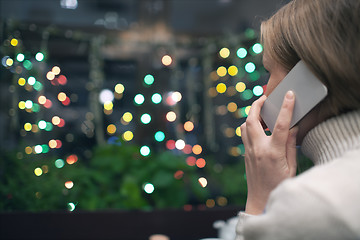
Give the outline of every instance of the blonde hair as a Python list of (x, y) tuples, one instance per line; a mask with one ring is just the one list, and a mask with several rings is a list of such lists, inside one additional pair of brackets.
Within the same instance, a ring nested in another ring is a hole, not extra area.
[(321, 108), (325, 108), (329, 115), (335, 115), (360, 108), (360, 0), (294, 0), (283, 7), (274, 15), (268, 20), (263, 22), (261, 26), (261, 40), (264, 46), (265, 53), (272, 60), (276, 61), (288, 71), (300, 60), (303, 60), (318, 78), (327, 86), (329, 94), (321, 104)]

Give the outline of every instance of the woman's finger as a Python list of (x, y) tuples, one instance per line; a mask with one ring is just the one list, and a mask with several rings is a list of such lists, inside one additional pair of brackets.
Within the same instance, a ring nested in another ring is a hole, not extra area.
[(261, 97), (252, 104), (249, 114), (246, 121), (246, 126), (247, 132), (249, 139), (256, 140), (260, 136), (261, 136), (265, 135), (261, 122), (260, 112), (263, 105), (266, 99), (266, 95), (264, 95)]
[(277, 146), (286, 146), (287, 141), (289, 134), (290, 125), (292, 118), (293, 111), (295, 102), (295, 97), (294, 92), (290, 91), (288, 91), (285, 96), (284, 99), (283, 103), (276, 121), (272, 135), (272, 139), (273, 143)]

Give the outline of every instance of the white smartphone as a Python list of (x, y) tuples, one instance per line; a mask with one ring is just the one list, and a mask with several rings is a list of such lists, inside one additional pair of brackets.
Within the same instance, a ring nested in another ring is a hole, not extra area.
[(284, 97), (287, 91), (292, 90), (295, 95), (295, 104), (290, 129), (307, 114), (312, 109), (321, 101), (325, 98), (328, 92), (326, 86), (311, 72), (303, 61), (299, 61), (294, 67), (271, 93), (265, 101), (260, 114), (264, 122), (272, 133), (284, 99)]

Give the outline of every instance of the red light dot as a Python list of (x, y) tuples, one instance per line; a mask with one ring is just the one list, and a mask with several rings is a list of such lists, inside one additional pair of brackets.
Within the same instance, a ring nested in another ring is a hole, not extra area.
[(173, 140), (168, 140), (166, 143), (166, 147), (170, 150), (171, 150), (175, 149), (175, 141)]
[(60, 75), (57, 79), (59, 84), (64, 85), (67, 83), (67, 79), (64, 75)]
[(183, 177), (184, 173), (183, 171), (179, 170), (175, 172), (174, 177), (176, 179), (181, 179)]
[(63, 105), (68, 106), (70, 103), (70, 98), (69, 97), (65, 97), (67, 98), (63, 101), (62, 102)]
[(190, 154), (192, 151), (192, 146), (188, 144), (187, 143), (182, 151), (186, 154)]
[(196, 162), (196, 158), (194, 156), (190, 156), (186, 158), (186, 161), (187, 165), (191, 166), (195, 166)]
[(61, 148), (62, 146), (62, 142), (60, 140), (56, 140), (57, 146), (56, 144), (56, 148)]
[(77, 155), (73, 154), (69, 156), (68, 156), (66, 160), (67, 163), (71, 165), (72, 164), (76, 163), (78, 160), (78, 159)]
[(52, 103), (51, 100), (47, 99), (46, 100), (46, 101), (44, 105), (45, 108), (51, 108), (52, 107)]
[(196, 160), (196, 166), (199, 168), (204, 168), (206, 164), (206, 163), (205, 159), (201, 158), (200, 158)]
[(64, 127), (65, 126), (65, 122), (64, 119), (60, 118), (60, 123), (56, 126), (60, 127)]

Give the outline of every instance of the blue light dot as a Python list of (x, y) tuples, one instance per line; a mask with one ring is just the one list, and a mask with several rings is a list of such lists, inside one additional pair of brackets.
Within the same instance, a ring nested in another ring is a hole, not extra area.
[(245, 71), (249, 73), (251, 73), (255, 71), (256, 67), (254, 63), (250, 62), (248, 62), (245, 66)]

